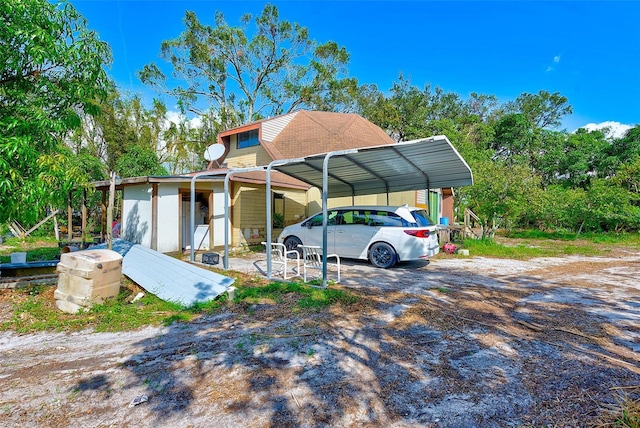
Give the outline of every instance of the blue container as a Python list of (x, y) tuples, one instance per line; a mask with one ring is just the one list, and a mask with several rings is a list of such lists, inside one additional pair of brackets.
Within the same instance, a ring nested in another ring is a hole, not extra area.
[(449, 222), (449, 218), (447, 217), (441, 217), (439, 220), (439, 222), (441, 225), (448, 226)]

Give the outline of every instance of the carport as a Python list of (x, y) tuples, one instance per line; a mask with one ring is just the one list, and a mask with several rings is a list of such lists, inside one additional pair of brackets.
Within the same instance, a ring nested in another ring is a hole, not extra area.
[[(327, 198), (377, 194), (416, 190), (464, 186), (473, 184), (473, 176), (470, 168), (445, 135), (440, 135), (427, 138), (393, 144), (325, 153), (298, 159), (278, 160), (272, 162), (267, 168), (267, 242), (272, 242), (272, 227), (270, 171), (274, 169), (305, 182), (322, 190), (323, 236), (323, 251), (322, 288), (327, 287)], [(267, 250), (267, 276), (271, 278), (271, 254)], [(228, 242), (225, 242), (224, 267), (228, 269)]]

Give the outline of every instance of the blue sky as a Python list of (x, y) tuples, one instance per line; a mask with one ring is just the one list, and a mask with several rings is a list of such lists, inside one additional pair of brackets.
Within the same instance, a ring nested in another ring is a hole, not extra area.
[[(630, 125), (640, 124), (640, 1), (497, 1), (271, 1), (278, 7), (281, 19), (296, 22), (308, 28), (310, 37), (320, 42), (335, 41), (350, 53), (349, 74), (363, 84), (375, 83), (380, 90), (387, 91), (401, 73), (419, 87), (429, 84), (460, 95), (465, 100), (471, 92), (496, 95), (501, 102), (512, 100), (523, 92), (536, 93), (540, 90), (558, 92), (567, 97), (575, 112), (564, 120), (563, 126), (570, 131), (585, 124), (612, 121)], [(267, 2), (191, 0), (180, 1), (160, 0), (71, 0), (72, 4), (87, 18), (89, 27), (97, 31), (102, 39), (110, 44), (114, 55), (113, 65), (109, 72), (121, 89), (150, 98), (154, 95), (137, 79), (136, 72), (149, 62), (164, 63), (158, 57), (161, 41), (177, 37), (184, 29), (183, 18), (186, 10), (193, 10), (201, 22), (212, 25), (215, 11), (222, 11), (229, 25), (239, 25), (239, 17), (245, 13), (259, 14)]]

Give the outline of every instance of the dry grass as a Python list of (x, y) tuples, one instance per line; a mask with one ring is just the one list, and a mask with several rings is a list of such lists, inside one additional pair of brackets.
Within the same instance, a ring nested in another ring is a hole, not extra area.
[(602, 410), (600, 415), (594, 426), (600, 428), (640, 428), (640, 385), (627, 387), (615, 387), (610, 389), (615, 390), (615, 401), (612, 403), (601, 405)]

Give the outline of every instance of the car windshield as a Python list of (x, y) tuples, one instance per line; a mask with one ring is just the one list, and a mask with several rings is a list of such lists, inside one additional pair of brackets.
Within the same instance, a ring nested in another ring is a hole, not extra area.
[(416, 210), (412, 211), (413, 218), (415, 218), (418, 225), (418, 226), (423, 227), (432, 226), (436, 224), (429, 218), (429, 217), (426, 211), (424, 210)]

